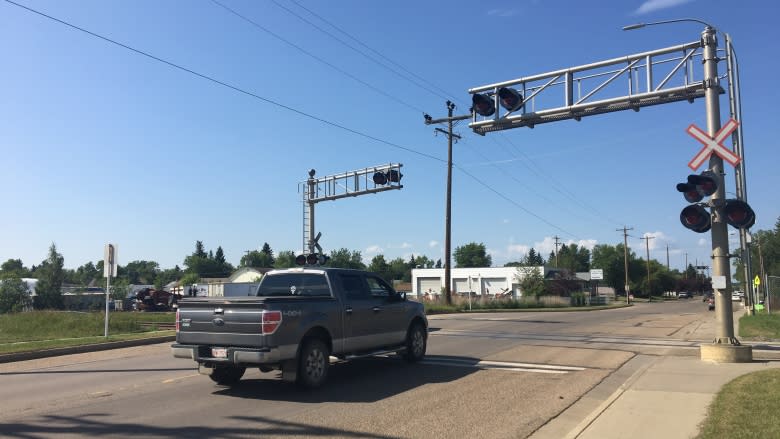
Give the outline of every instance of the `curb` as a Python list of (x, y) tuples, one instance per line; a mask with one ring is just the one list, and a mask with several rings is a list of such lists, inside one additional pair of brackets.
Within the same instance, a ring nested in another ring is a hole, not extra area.
[(147, 345), (175, 341), (176, 337), (174, 334), (170, 336), (163, 336), (111, 342), (92, 344), (59, 348), (6, 354), (0, 354), (0, 363), (5, 363), (73, 354), (100, 351), (128, 347)]

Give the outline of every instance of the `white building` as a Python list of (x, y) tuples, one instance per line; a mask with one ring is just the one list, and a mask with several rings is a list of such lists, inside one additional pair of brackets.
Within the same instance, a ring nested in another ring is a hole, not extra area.
[[(553, 270), (540, 265), (535, 267), (492, 267), (470, 268), (451, 268), (451, 293), (456, 294), (466, 294), (470, 292), (479, 295), (511, 294), (515, 298), (522, 297), (520, 283), (526, 272), (530, 270), (535, 270), (546, 277), (549, 271)], [(445, 269), (412, 269), (412, 293), (420, 297), (426, 293), (433, 294), (440, 294), (445, 285), (444, 276)]]

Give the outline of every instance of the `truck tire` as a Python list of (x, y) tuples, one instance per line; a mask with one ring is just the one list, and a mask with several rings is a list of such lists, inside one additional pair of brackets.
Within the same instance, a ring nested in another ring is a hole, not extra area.
[(217, 367), (213, 368), (209, 376), (217, 385), (232, 386), (237, 384), (245, 372), (245, 367), (227, 366), (222, 367)]
[(407, 332), (406, 343), (406, 347), (403, 357), (409, 362), (416, 362), (422, 360), (426, 351), (427, 339), (424, 326), (419, 323), (413, 323)]
[(305, 340), (300, 352), (297, 375), (298, 384), (307, 388), (316, 388), (321, 386), (326, 380), (328, 371), (330, 354), (327, 345), (321, 340), (317, 338), (309, 338), (311, 339)]

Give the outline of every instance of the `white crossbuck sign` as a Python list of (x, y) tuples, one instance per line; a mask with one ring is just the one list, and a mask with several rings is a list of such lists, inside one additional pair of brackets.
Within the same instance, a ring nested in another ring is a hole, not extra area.
[(723, 141), (736, 129), (739, 123), (732, 118), (715, 134), (714, 139), (705, 132), (693, 124), (690, 125), (686, 131), (693, 137), (701, 142), (704, 146), (698, 154), (690, 161), (688, 165), (692, 170), (696, 171), (711, 155), (714, 152), (724, 160), (734, 166), (738, 165), (742, 159), (723, 145)]

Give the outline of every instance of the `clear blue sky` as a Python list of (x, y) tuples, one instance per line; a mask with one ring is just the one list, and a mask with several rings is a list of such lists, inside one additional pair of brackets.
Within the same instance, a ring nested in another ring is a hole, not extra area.
[[(222, 245), (228, 260), (236, 265), (243, 253), (269, 243), (275, 251), (302, 249), (302, 199), (297, 187), (312, 167), (321, 176), (392, 162), (404, 163), (403, 190), (317, 204), (316, 223), (325, 251), (343, 248), (360, 251), (366, 263), (379, 252), (388, 259), (414, 254), (443, 259), (447, 140), (423, 124), (422, 111), (442, 118), (448, 96), (457, 104), (456, 115), (468, 111), (468, 88), (698, 40), (702, 25), (682, 23), (622, 32), (622, 25), (693, 16), (731, 34), (739, 57), (749, 201), (758, 215), (754, 230), (772, 228), (780, 215), (777, 140), (776, 35), (780, 6), (771, 1), (679, 0), (583, 1), (406, 1), (218, 0), (256, 23), (251, 24), (212, 1), (18, 0), (20, 4), (285, 106), (403, 148), (391, 146), (297, 113), (172, 67), (0, 0), (0, 37), (2, 100), (0, 107), (3, 207), (0, 217), (0, 261), (20, 257), (27, 266), (40, 263), (54, 241), (70, 269), (102, 258), (104, 244), (117, 243), (121, 265), (133, 260), (155, 260), (165, 269), (182, 263), (199, 239), (211, 251)], [(704, 100), (541, 125), (481, 137), (459, 124), (453, 160), (485, 185), (456, 170), (453, 179), (452, 248), (471, 242), (485, 243), (496, 265), (521, 258), (531, 246), (546, 257), (553, 248), (553, 238), (585, 245), (622, 243), (621, 226), (633, 227), (629, 245), (644, 258), (644, 235), (651, 235), (651, 257), (665, 263), (668, 244), (672, 268), (682, 268), (685, 261), (710, 264), (710, 234), (697, 234), (681, 227), (678, 214), (686, 204), (674, 187), (691, 172), (686, 165), (701, 146), (684, 132), (691, 122), (705, 128)], [(311, 23), (392, 67), (401, 75), (372, 61), (314, 27)], [(727, 191), (734, 192), (733, 168), (727, 166)], [(722, 109), (725, 122), (728, 106), (724, 97)]]

